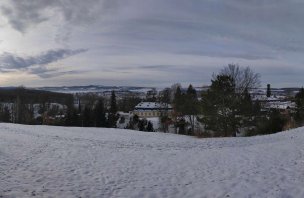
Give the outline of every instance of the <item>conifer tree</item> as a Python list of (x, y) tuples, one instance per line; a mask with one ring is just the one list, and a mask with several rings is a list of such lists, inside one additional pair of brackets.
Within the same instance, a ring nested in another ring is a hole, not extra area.
[(238, 101), (236, 100), (235, 85), (234, 80), (230, 76), (224, 75), (218, 75), (212, 82), (210, 89), (202, 97), (203, 99), (202, 104), (203, 112), (204, 116), (202, 120), (206, 127), (206, 129), (216, 132), (220, 136), (234, 136), (236, 132), (238, 123), (239, 123), (239, 118), (237, 117), (238, 109)]
[(267, 84), (267, 97), (271, 97), (271, 85), (269, 84)]
[(177, 111), (180, 106), (182, 102), (182, 91), (180, 86), (179, 85), (176, 89), (173, 102), (174, 106), (174, 109), (175, 107)]
[(159, 111), (160, 111), (160, 116), (159, 118), (161, 126), (163, 132), (168, 132), (169, 128), (169, 124), (171, 120), (168, 113), (168, 108), (170, 101), (170, 88), (165, 88), (161, 93), (159, 100), (161, 107)]
[(174, 96), (173, 103), (173, 110), (174, 108), (173, 116), (175, 131), (175, 133), (178, 133), (178, 123), (182, 117), (183, 116), (182, 113), (183, 101), (183, 97), (181, 89), (181, 86), (177, 86)]
[(138, 124), (139, 131), (145, 131), (146, 120), (142, 119), (144, 120), (140, 120)]
[(296, 113), (295, 118), (299, 125), (302, 125), (302, 123), (304, 119), (304, 88), (302, 87), (298, 93), (297, 93), (295, 97), (296, 109)]
[(11, 115), (8, 107), (6, 105), (3, 109), (2, 116), (2, 121), (7, 123), (8, 122), (12, 121), (10, 119)]
[(196, 91), (191, 84), (190, 84), (187, 90), (187, 94), (185, 95), (183, 109), (183, 114), (187, 116), (189, 120), (191, 128), (191, 133), (194, 134), (195, 132), (195, 122), (196, 117), (199, 113), (199, 108), (197, 96), (197, 92)]
[(97, 102), (97, 103), (94, 110), (94, 117), (95, 123), (94, 123), (96, 127), (104, 127), (108, 126), (105, 124), (107, 124), (106, 120), (104, 104), (102, 99), (99, 99)]
[(64, 121), (64, 125), (67, 126), (81, 126), (84, 125), (80, 123), (80, 121), (79, 114), (78, 114), (76, 109), (74, 107), (73, 103), (73, 99), (74, 98), (71, 97), (67, 98), (66, 103), (67, 108)]
[(114, 91), (112, 91), (111, 96), (110, 103), (110, 107), (108, 115), (108, 124), (110, 128), (116, 128), (116, 123), (118, 119), (117, 112), (117, 107), (116, 96)]
[(153, 125), (151, 121), (148, 121), (147, 127), (146, 130), (148, 132), (154, 132), (154, 130)]
[(221, 136), (235, 136), (239, 129), (256, 125), (257, 118), (260, 114), (260, 106), (259, 102), (253, 103), (249, 92), (247, 88), (242, 92), (238, 92), (235, 88), (235, 84), (234, 79), (229, 76), (223, 75), (219, 75), (214, 79), (212, 80), (212, 84), (210, 88), (207, 92), (203, 94), (202, 99), (202, 104), (203, 116), (202, 121), (206, 128), (216, 133)]
[(92, 111), (90, 107), (89, 106), (85, 106), (82, 116), (83, 116), (83, 126), (86, 127), (91, 127), (92, 125)]

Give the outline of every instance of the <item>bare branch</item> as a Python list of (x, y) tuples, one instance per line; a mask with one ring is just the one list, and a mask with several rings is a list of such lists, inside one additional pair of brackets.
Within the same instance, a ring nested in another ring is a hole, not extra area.
[(222, 75), (227, 75), (232, 77), (235, 82), (236, 87), (236, 91), (240, 93), (243, 93), (246, 89), (249, 90), (260, 87), (260, 82), (261, 84), (260, 78), (260, 74), (253, 71), (252, 71), (250, 67), (247, 67), (243, 68), (238, 65), (234, 64), (229, 64), (229, 65), (225, 67), (221, 70), (219, 74)]

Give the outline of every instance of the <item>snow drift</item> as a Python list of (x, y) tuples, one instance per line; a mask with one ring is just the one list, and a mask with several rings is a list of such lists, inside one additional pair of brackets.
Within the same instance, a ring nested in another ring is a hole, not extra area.
[(0, 124), (0, 197), (139, 197), (236, 197), (304, 197), (304, 129), (302, 128), (273, 135), (245, 138), (200, 139), (170, 134), (140, 132), (115, 129), (70, 128), (43, 126), (28, 126), (8, 124)]

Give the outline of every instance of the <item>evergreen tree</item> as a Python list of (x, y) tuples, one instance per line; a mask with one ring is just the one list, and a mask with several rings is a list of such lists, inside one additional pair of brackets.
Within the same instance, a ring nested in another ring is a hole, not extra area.
[(298, 93), (297, 93), (295, 97), (296, 109), (296, 113), (295, 118), (298, 123), (298, 124), (302, 126), (302, 125), (304, 118), (304, 88), (302, 87)]
[(79, 115), (77, 111), (74, 107), (73, 101), (73, 97), (68, 97), (66, 100), (66, 104), (65, 104), (67, 108), (65, 115), (64, 124), (66, 126), (81, 126), (84, 125), (80, 123), (80, 119)]
[(118, 111), (127, 112), (133, 111), (135, 106), (141, 102), (142, 100), (141, 98), (133, 96), (127, 96), (125, 97), (124, 97), (120, 100), (117, 101), (117, 107)]
[(135, 114), (133, 117), (133, 121), (136, 125), (139, 121), (139, 119), (138, 115)]
[(178, 131), (178, 124), (177, 124), (182, 117), (182, 111), (183, 101), (183, 97), (181, 89), (181, 86), (177, 86), (174, 96), (173, 103), (173, 118), (175, 130), (175, 133), (179, 132)]
[(178, 128), (178, 134), (186, 134), (186, 126), (187, 124), (184, 118), (182, 118), (178, 120), (176, 124), (177, 130)]
[(207, 92), (203, 94), (202, 99), (202, 104), (203, 116), (202, 121), (206, 128), (216, 133), (221, 136), (235, 136), (239, 129), (243, 129), (247, 127), (256, 126), (257, 120), (260, 113), (261, 108), (259, 102), (253, 103), (251, 96), (247, 88), (242, 92), (236, 89), (234, 80), (231, 76), (223, 75), (219, 75), (214, 79), (212, 80), (212, 84), (210, 88)]
[(110, 107), (108, 115), (108, 124), (110, 128), (116, 128), (116, 123), (118, 119), (117, 112), (117, 107), (116, 96), (114, 91), (113, 90), (111, 94)]
[(160, 98), (160, 102), (162, 103), (169, 104), (170, 102), (170, 88), (164, 88), (166, 89), (162, 90)]
[(269, 123), (268, 133), (274, 133), (283, 131), (284, 125), (285, 125), (287, 120), (284, 118), (278, 110), (273, 110), (270, 115), (269, 122)]
[(195, 132), (195, 121), (196, 117), (199, 113), (199, 105), (197, 97), (197, 93), (196, 91), (191, 84), (190, 84), (187, 90), (187, 93), (184, 97), (182, 108), (183, 110), (183, 114), (187, 116), (189, 120), (191, 128), (191, 134), (193, 135)]
[(281, 115), (279, 111), (277, 110), (271, 110), (267, 116), (262, 118), (262, 120), (258, 123), (257, 127), (257, 131), (256, 134), (270, 134), (279, 132), (283, 131), (283, 129), (286, 123), (287, 123), (287, 119)]
[(104, 104), (102, 99), (99, 99), (96, 105), (94, 110), (94, 114), (95, 126), (98, 127), (106, 127), (107, 125), (106, 119), (105, 112)]
[(174, 110), (178, 113), (182, 111), (183, 100), (184, 99), (183, 96), (181, 89), (181, 87), (177, 87), (176, 91), (174, 96), (173, 103)]
[(186, 133), (190, 135), (195, 133), (195, 125), (196, 117), (200, 112), (199, 102), (197, 98), (197, 93), (193, 86), (190, 84), (187, 90), (186, 94), (182, 94), (181, 89), (182, 88), (178, 87), (177, 88), (173, 102), (174, 112), (176, 117), (175, 120), (175, 129), (177, 133), (177, 129), (177, 128), (181, 128), (178, 131), (184, 133), (185, 131), (185, 117), (187, 117), (191, 128), (189, 133)]
[(136, 114), (132, 117), (131, 117), (129, 122), (127, 126), (126, 125), (126, 129), (128, 129), (135, 130), (137, 125), (138, 125), (139, 121), (139, 118)]
[(267, 97), (271, 97), (271, 85), (269, 84), (267, 84)]
[(0, 104), (0, 121), (5, 123), (10, 122), (10, 112), (7, 106)]
[(78, 99), (78, 113), (81, 113), (82, 112), (81, 101), (82, 100)]
[(261, 115), (262, 112), (260, 111), (262, 110), (261, 103), (260, 101), (255, 101), (253, 104), (253, 115), (257, 117)]
[[(255, 122), (255, 116), (254, 105), (252, 101), (251, 96), (247, 89), (245, 89), (244, 93), (241, 94), (240, 107), (239, 105), (240, 110), (239, 111), (239, 115), (241, 115), (241, 126), (245, 127), (246, 126), (255, 125), (254, 120)], [(259, 107), (256, 111), (256, 112), (260, 111), (260, 109)]]
[(154, 130), (153, 125), (151, 121), (148, 121), (148, 122), (147, 126), (146, 131), (150, 132), (154, 132)]
[(110, 112), (110, 113), (115, 114), (117, 113), (117, 107), (116, 96), (114, 91), (112, 91), (111, 96)]
[(139, 131), (145, 131), (146, 128), (145, 127), (147, 121), (144, 119), (143, 119), (139, 121), (138, 125)]
[(6, 106), (5, 106), (2, 111), (2, 121), (7, 123), (11, 121), (10, 118), (11, 116), (9, 108)]
[(90, 107), (86, 106), (85, 107), (82, 115), (83, 119), (82, 118), (83, 122), (83, 126), (86, 127), (91, 127), (93, 125), (92, 122), (93, 118), (92, 120), (92, 111)]
[(70, 106), (67, 110), (66, 115), (65, 113), (64, 125), (67, 126), (82, 126), (82, 124), (80, 124), (80, 121), (79, 116), (75, 108), (71, 107)]
[(247, 89), (245, 89), (244, 93), (241, 94), (242, 99), (241, 108), (241, 113), (244, 115), (248, 115), (252, 114), (253, 107), (253, 103), (251, 97), (251, 96)]
[(169, 116), (168, 109), (168, 108), (170, 101), (170, 88), (166, 88), (161, 92), (160, 101), (161, 106), (160, 111), (160, 115), (159, 119), (161, 124), (162, 131), (166, 133), (167, 131), (168, 133), (169, 124), (171, 120)]
[(192, 84), (190, 84), (187, 90), (187, 95), (192, 98), (196, 99), (197, 97), (197, 93), (195, 89), (193, 88)]
[(239, 102), (237, 99), (235, 91), (235, 85), (234, 80), (230, 76), (222, 75), (218, 75), (212, 82), (210, 89), (203, 96), (202, 106), (204, 115), (202, 120), (208, 130), (214, 131), (216, 133), (220, 136), (235, 136), (239, 122), (239, 117), (237, 116), (238, 112), (238, 108)]

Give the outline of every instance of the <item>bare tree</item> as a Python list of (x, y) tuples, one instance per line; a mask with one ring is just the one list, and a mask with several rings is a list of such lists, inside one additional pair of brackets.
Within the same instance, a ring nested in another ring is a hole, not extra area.
[(250, 67), (240, 67), (239, 65), (235, 64), (229, 64), (229, 65), (225, 67), (221, 70), (219, 74), (222, 75), (226, 75), (232, 77), (235, 83), (235, 86), (236, 92), (240, 93), (244, 93), (246, 91), (244, 90), (249, 90), (260, 87), (260, 74), (253, 71), (252, 71)]

